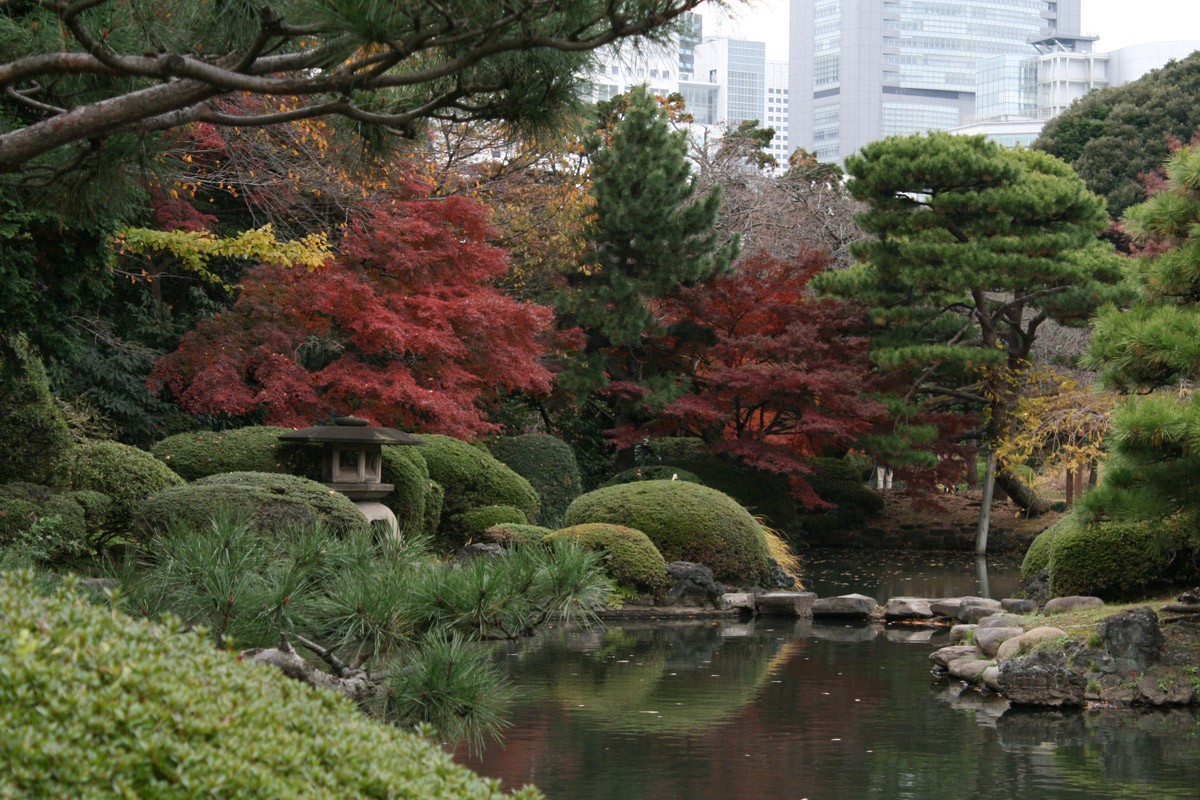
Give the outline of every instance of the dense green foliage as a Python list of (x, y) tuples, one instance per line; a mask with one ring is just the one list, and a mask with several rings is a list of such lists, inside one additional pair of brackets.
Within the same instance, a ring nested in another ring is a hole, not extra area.
[(112, 501), (104, 523), (110, 531), (123, 533), (131, 530), (135, 514), (145, 499), (162, 490), (183, 485), (184, 481), (167, 466), (145, 451), (116, 442), (98, 441), (86, 441), (72, 448), (66, 460), (65, 473), (66, 485), (76, 490), (88, 490), (100, 492), (110, 497)]
[(568, 538), (578, 542), (587, 549), (600, 551), (606, 554), (605, 569), (618, 586), (644, 592), (658, 593), (667, 587), (668, 581), (665, 559), (649, 538), (643, 532), (621, 525), (602, 523), (585, 523), (557, 530), (546, 537), (546, 541)]
[(604, 486), (611, 486), (647, 480), (678, 480), (701, 484), (705, 483), (698, 476), (687, 470), (667, 464), (652, 464), (621, 471), (605, 482)]
[(477, 541), (483, 538), (484, 532), (496, 525), (507, 524), (528, 525), (528, 520), (524, 512), (514, 506), (500, 505), (489, 505), (472, 508), (447, 520), (443, 530), (448, 530), (453, 534), (455, 544), (461, 544), (470, 541)]
[[(1101, 303), (1120, 297), (1121, 261), (1096, 239), (1107, 223), (1102, 203), (1062, 161), (1037, 151), (1006, 149), (984, 138), (934, 134), (888, 138), (868, 145), (846, 161), (851, 195), (868, 205), (856, 221), (872, 237), (853, 246), (859, 263), (849, 269), (824, 273), (814, 282), (820, 290), (866, 304), (872, 323), (872, 358), (892, 375), (908, 403), (901, 416), (957, 411), (981, 415), (983, 429), (977, 437), (985, 448), (993, 448), (1010, 432), (1012, 413), (1040, 326), (1048, 320), (1080, 327)], [(997, 484), (1029, 514), (1047, 510), (1010, 469), (997, 472)]]
[(364, 529), (369, 523), (347, 497), (315, 481), (297, 476), (267, 473), (239, 472), (209, 476), (192, 483), (162, 490), (140, 504), (136, 527), (139, 536), (144, 539), (156, 531), (181, 526), (205, 529), (218, 508), (249, 516), (257, 526), (268, 530), (276, 527), (322, 523), (340, 535)]
[(658, 480), (602, 488), (577, 498), (568, 509), (565, 520), (567, 526), (589, 523), (609, 523), (637, 529), (646, 534), (668, 562), (683, 560), (701, 563), (711, 568), (718, 580), (748, 585), (766, 579), (770, 572), (770, 557), (762, 529), (748, 511), (730, 497), (717, 490), (689, 482)]
[(28, 574), (0, 576), (0, 639), (13, 644), (0, 653), (0, 727), (20, 734), (0, 737), (0, 758), (5, 765), (5, 794), (29, 798), (187, 798), (205, 795), (232, 798), (293, 797), (320, 798), (490, 798), (502, 795), (496, 785), (453, 763), (449, 755), (431, 742), (371, 720), (344, 699), (303, 685), (274, 670), (245, 663), (231, 654), (214, 649), (201, 635), (178, 627), (131, 619), (90, 604), (68, 587), (51, 596), (40, 596)]
[(0, 483), (14, 481), (29, 481), (37, 483), (53, 483), (59, 476), (62, 461), (72, 444), (70, 433), (52, 397), (42, 362), (26, 338), (20, 335), (0, 336), (0, 444)]
[(1200, 53), (1194, 53), (1183, 60), (1171, 63), (1125, 85), (1095, 90), (1078, 100), (1059, 116), (1047, 122), (1034, 146), (1060, 158), (1072, 166), (1091, 190), (1105, 197), (1110, 216), (1120, 217), (1125, 209), (1144, 200), (1146, 195), (1140, 175), (1153, 173), (1166, 159), (1172, 139), (1186, 143), (1200, 130)]
[(402, 536), (417, 533), (430, 534), (436, 532), (440, 519), (441, 506), (440, 499), (432, 497), (435, 491), (424, 459), (416, 447), (404, 446), (384, 446), (382, 450), (382, 482), (390, 484), (395, 488), (380, 501), (394, 512)]
[(1051, 526), (1042, 532), (1031, 542), (1024, 555), (1020, 569), (1022, 578), (1027, 580), (1036, 577), (1040, 571), (1049, 567), (1054, 540), (1060, 530), (1077, 523), (1075, 518), (1069, 515), (1058, 520)]
[(112, 500), (106, 495), (93, 491), (59, 492), (44, 486), (22, 482), (0, 484), (0, 548), (15, 546), (24, 549), (37, 561), (55, 561), (93, 552), (108, 539), (107, 517)]
[(527, 480), (538, 493), (540, 500), (539, 520), (543, 525), (557, 526), (570, 502), (582, 492), (580, 472), (574, 453), (564, 441), (548, 434), (536, 433), (498, 439), (490, 444), (490, 450), (496, 458)]
[(1200, 577), (1200, 562), (1197, 558), (1195, 518), (1174, 517), (1167, 520), (1119, 519), (1092, 521), (1071, 518), (1057, 530), (1050, 543), (1050, 592), (1052, 596), (1096, 595), (1108, 598), (1122, 598), (1135, 595), (1152, 587), (1177, 582), (1191, 583)]
[(808, 531), (852, 531), (869, 524), (869, 520), (883, 512), (884, 504), (882, 496), (867, 486), (859, 469), (846, 459), (828, 458), (814, 458), (809, 461), (814, 472), (806, 478), (818, 496), (832, 505), (829, 509), (818, 511), (800, 511), (799, 516), (801, 525)]
[(441, 515), (444, 520), (468, 510), (484, 505), (507, 505), (520, 509), (532, 523), (538, 520), (539, 502), (537, 493), (527, 480), (506, 466), (484, 449), (450, 437), (440, 435), (422, 434), (420, 438), (426, 443), (416, 448), (426, 462), (431, 480), (439, 484), (445, 492)]
[(292, 472), (291, 466), (282, 458), (278, 436), (292, 429), (268, 426), (251, 426), (242, 428), (220, 431), (196, 431), (172, 435), (155, 444), (151, 452), (185, 480), (192, 481), (215, 474), (231, 472)]
[(505, 545), (520, 544), (528, 545), (541, 543), (548, 534), (552, 533), (552, 529), (535, 525), (511, 523), (499, 523), (484, 531), (484, 536), (487, 540)]

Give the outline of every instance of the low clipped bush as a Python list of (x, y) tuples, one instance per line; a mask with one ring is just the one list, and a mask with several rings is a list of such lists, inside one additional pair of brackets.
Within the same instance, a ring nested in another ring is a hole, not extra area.
[(1155, 584), (1186, 580), (1194, 581), (1197, 577), (1195, 544), (1193, 540), (1195, 519), (1177, 515), (1163, 520), (1104, 520), (1087, 523), (1074, 522), (1056, 527), (1050, 543), (1050, 592), (1052, 596), (1093, 595), (1110, 598), (1119, 598), (1134, 595)]
[(538, 519), (543, 525), (558, 526), (570, 502), (583, 491), (579, 467), (571, 447), (564, 441), (548, 434), (536, 433), (498, 439), (490, 445), (491, 453), (500, 461), (527, 480), (539, 495), (540, 505)]
[(144, 539), (155, 531), (165, 530), (174, 523), (184, 526), (207, 527), (218, 508), (245, 516), (257, 526), (266, 530), (323, 523), (339, 535), (363, 529), (369, 524), (349, 498), (310, 479), (282, 474), (244, 472), (213, 475), (187, 485), (169, 488), (156, 494), (141, 504), (135, 532)]
[(484, 538), (489, 541), (502, 544), (540, 544), (546, 536), (553, 532), (550, 528), (535, 525), (512, 523), (499, 523), (489, 528), (484, 531)]
[(95, 551), (109, 536), (104, 525), (112, 500), (101, 493), (89, 491), (60, 492), (45, 486), (22, 482), (0, 484), (0, 547), (16, 545), (26, 548), (30, 556), (40, 561), (54, 561)]
[[(312, 448), (307, 458), (304, 445), (290, 445), (283, 449), (277, 436), (290, 432), (289, 428), (266, 426), (252, 426), (224, 431), (198, 431), (178, 434), (165, 438), (152, 448), (153, 455), (186, 480), (192, 481), (215, 474), (235, 472), (289, 472), (318, 477), (309, 471), (315, 470), (319, 473), (318, 448)], [(312, 461), (311, 467), (303, 462)]]
[(678, 480), (701, 484), (705, 483), (697, 475), (685, 469), (670, 465), (661, 464), (657, 465), (650, 465), (629, 469), (618, 473), (604, 483), (604, 486), (612, 486), (648, 480)]
[(458, 546), (468, 541), (482, 539), (485, 531), (501, 523), (528, 524), (528, 519), (522, 510), (513, 506), (499, 505), (491, 505), (474, 508), (450, 518), (444, 528), (453, 538), (452, 544)]
[[(29, 572), (0, 575), (0, 640), (16, 644), (0, 650), (0, 727), (19, 734), (0, 737), (5, 796), (94, 800), (123, 797), (169, 798), (431, 798), (435, 800), (469, 800), (504, 797), (497, 782), (483, 779), (455, 763), (443, 749), (415, 735), (374, 721), (342, 697), (294, 681), (275, 669), (241, 661), (235, 655), (214, 649), (202, 634), (131, 618), (85, 602), (70, 585), (49, 596), (39, 595)], [(517, 795), (530, 800), (541, 796), (529, 788)]]
[(1034, 538), (1027, 549), (1020, 568), (1022, 578), (1026, 580), (1036, 577), (1042, 570), (1049, 567), (1054, 539), (1059, 531), (1069, 527), (1078, 527), (1079, 521), (1073, 514), (1061, 518)]
[(605, 566), (608, 575), (620, 586), (644, 592), (660, 592), (667, 587), (668, 579), (665, 559), (646, 534), (638, 530), (620, 525), (601, 523), (587, 523), (560, 529), (548, 535), (545, 540), (552, 541), (567, 538), (577, 541), (585, 548), (606, 553), (608, 557)]
[(711, 568), (718, 580), (742, 584), (764, 582), (771, 573), (771, 561), (763, 530), (751, 514), (732, 498), (717, 490), (689, 482), (658, 480), (602, 488), (577, 498), (568, 509), (565, 519), (566, 526), (603, 522), (635, 528), (646, 534), (667, 562), (681, 560), (701, 563)]
[(88, 441), (74, 447), (68, 456), (66, 470), (68, 485), (71, 489), (95, 491), (107, 495), (111, 501), (104, 523), (108, 530), (115, 533), (126, 533), (132, 530), (134, 518), (142, 502), (159, 491), (184, 485), (184, 480), (166, 465), (147, 452), (131, 446), (109, 441)]
[(527, 480), (505, 465), (485, 450), (457, 439), (440, 435), (423, 434), (419, 437), (426, 443), (416, 448), (427, 464), (430, 478), (444, 489), (442, 512), (443, 521), (480, 506), (499, 505), (511, 506), (521, 510), (530, 522), (538, 521), (539, 501), (537, 493)]

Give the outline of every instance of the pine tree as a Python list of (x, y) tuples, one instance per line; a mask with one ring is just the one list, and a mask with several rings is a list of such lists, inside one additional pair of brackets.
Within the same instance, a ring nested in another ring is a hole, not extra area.
[[(1020, 382), (1040, 326), (1048, 320), (1080, 326), (1120, 281), (1119, 259), (1095, 240), (1106, 224), (1102, 200), (1088, 191), (1067, 164), (1040, 152), (1003, 149), (985, 138), (935, 134), (892, 138), (871, 144), (846, 162), (850, 193), (869, 207), (857, 220), (874, 239), (856, 244), (857, 266), (821, 277), (822, 289), (867, 303), (875, 326), (873, 357), (883, 368), (908, 375), (907, 398), (980, 413), (983, 421), (976, 437), (990, 451), (1007, 433)], [(996, 482), (1019, 504), (1033, 514), (1045, 510), (1045, 506), (1011, 471), (1001, 468)]]
[[(738, 244), (719, 245), (715, 225), (721, 197), (717, 189), (698, 197), (697, 182), (687, 158), (686, 132), (672, 130), (663, 106), (643, 87), (638, 87), (600, 107), (601, 129), (585, 143), (592, 170), (593, 216), (586, 232), (591, 247), (587, 262), (569, 278), (570, 286), (559, 306), (566, 324), (580, 327), (587, 341), (559, 383), (581, 399), (611, 383), (632, 384), (649, 393), (667, 391), (675, 379), (671, 374), (652, 365), (662, 354), (652, 337), (663, 332), (655, 317), (654, 301), (681, 287), (692, 286), (729, 269)], [(639, 400), (627, 399), (613, 403), (614, 425), (636, 418)]]

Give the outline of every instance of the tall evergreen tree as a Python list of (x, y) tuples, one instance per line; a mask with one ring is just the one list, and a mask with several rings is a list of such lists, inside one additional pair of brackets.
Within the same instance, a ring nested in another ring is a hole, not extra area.
[(559, 307), (564, 320), (582, 330), (586, 343), (559, 383), (578, 397), (615, 383), (628, 390), (612, 404), (613, 425), (635, 421), (641, 394), (669, 394), (679, 377), (661, 366), (661, 344), (654, 335), (664, 332), (656, 320), (654, 300), (728, 270), (736, 253), (737, 241), (721, 246), (715, 228), (720, 201), (719, 189), (698, 197), (696, 176), (691, 173), (685, 132), (672, 130), (663, 106), (643, 87), (638, 87), (599, 108), (600, 130), (585, 142), (592, 172), (593, 216), (586, 232), (592, 248), (585, 264), (569, 278), (570, 285)]
[(1183, 511), (1200, 512), (1200, 405), (1200, 396), (1190, 391), (1200, 376), (1200, 145), (1179, 150), (1167, 163), (1168, 188), (1127, 212), (1124, 227), (1137, 241), (1166, 243), (1172, 249), (1140, 263), (1135, 275), (1141, 295), (1129, 310), (1106, 309), (1096, 322), (1090, 358), (1108, 386), (1137, 395), (1124, 402), (1114, 415), (1107, 441), (1111, 454), (1101, 488), (1086, 498), (1085, 511), (1093, 518), (1114, 517), (1160, 520)]
[[(1093, 310), (1112, 294), (1121, 276), (1118, 258), (1095, 239), (1107, 224), (1101, 199), (1090, 192), (1066, 164), (1041, 152), (1003, 149), (985, 138), (935, 134), (892, 138), (871, 144), (846, 161), (851, 195), (868, 205), (857, 221), (874, 238), (855, 245), (858, 265), (820, 277), (823, 290), (867, 303), (875, 325), (874, 358), (883, 368), (907, 374), (907, 400), (951, 405), (983, 415), (977, 439), (991, 450), (1007, 433), (1018, 385), (1040, 327), (1048, 318), (1069, 325), (1082, 325)], [(1014, 501), (1034, 514), (1046, 507), (1014, 474), (1001, 468), (996, 481)]]

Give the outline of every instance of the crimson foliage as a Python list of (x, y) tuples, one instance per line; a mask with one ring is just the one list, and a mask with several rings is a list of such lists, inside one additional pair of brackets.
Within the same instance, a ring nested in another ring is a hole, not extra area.
[(491, 285), (509, 268), (503, 251), (487, 243), (486, 208), (463, 197), (434, 199), (423, 185), (410, 182), (405, 193), (377, 204), (362, 222), (349, 226), (337, 257), (316, 271), (260, 265), (243, 274), (240, 295), (231, 310), (203, 321), (184, 337), (177, 350), (157, 361), (150, 388), (167, 387), (188, 411), (259, 417), (268, 425), (304, 426), (333, 414), (354, 413), (380, 423), (463, 436), (494, 430), (484, 411), (497, 390), (545, 392), (551, 377), (539, 360), (543, 350), (539, 338), (551, 321), (550, 309), (513, 300)]
[(682, 290), (659, 307), (671, 330), (690, 332), (679, 340), (678, 362), (687, 369), (691, 390), (667, 403), (649, 424), (614, 430), (613, 437), (629, 446), (649, 435), (699, 436), (715, 452), (732, 454), (748, 465), (786, 475), (797, 499), (809, 507), (825, 507), (806, 480), (813, 456), (841, 455), (884, 417), (883, 408), (869, 397), (873, 382), (867, 339), (858, 334), (863, 323), (851, 304), (814, 296), (806, 289), (810, 278), (830, 265), (826, 253), (802, 250), (794, 261), (784, 261), (759, 253), (744, 260), (734, 274), (714, 278), (702, 285)]

